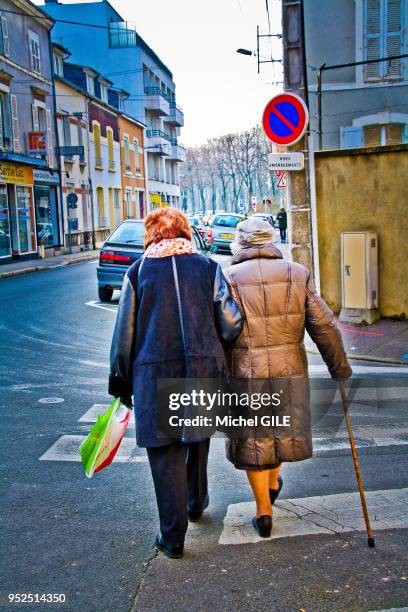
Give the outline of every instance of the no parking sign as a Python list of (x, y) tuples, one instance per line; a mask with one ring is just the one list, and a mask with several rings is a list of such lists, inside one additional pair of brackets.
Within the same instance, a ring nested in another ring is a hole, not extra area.
[(263, 114), (263, 127), (266, 135), (272, 142), (278, 145), (291, 145), (297, 142), (305, 134), (309, 119), (308, 109), (302, 98), (292, 93), (285, 93), (274, 96), (268, 103)]

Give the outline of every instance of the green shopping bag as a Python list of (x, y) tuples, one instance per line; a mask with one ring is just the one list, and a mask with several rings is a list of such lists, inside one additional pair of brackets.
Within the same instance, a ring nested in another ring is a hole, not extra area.
[(120, 398), (116, 398), (112, 403), (108, 409), (103, 415), (99, 415), (95, 424), (87, 437), (81, 445), (80, 449), (81, 461), (87, 476), (91, 478), (93, 474), (101, 470), (112, 462), (115, 456), (125, 432), (131, 415), (131, 410), (121, 403)]

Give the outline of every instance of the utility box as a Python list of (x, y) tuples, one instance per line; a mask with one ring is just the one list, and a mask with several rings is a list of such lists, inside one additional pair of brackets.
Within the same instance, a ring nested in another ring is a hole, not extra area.
[(376, 232), (341, 232), (341, 267), (342, 289), (342, 308), (339, 318), (340, 322), (355, 323), (373, 323), (380, 318), (378, 304), (378, 238)]

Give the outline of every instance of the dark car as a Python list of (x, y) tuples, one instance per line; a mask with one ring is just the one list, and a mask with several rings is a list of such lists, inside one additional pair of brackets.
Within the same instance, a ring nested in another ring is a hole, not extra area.
[[(144, 252), (144, 225), (143, 220), (126, 220), (118, 226), (114, 232), (110, 235), (103, 245), (99, 257), (99, 264), (97, 268), (98, 294), (100, 301), (105, 302), (110, 302), (114, 289), (121, 289), (124, 275), (131, 264), (141, 258)], [(196, 227), (192, 227), (193, 237), (193, 241), (198, 251), (203, 254), (208, 255), (209, 250)]]

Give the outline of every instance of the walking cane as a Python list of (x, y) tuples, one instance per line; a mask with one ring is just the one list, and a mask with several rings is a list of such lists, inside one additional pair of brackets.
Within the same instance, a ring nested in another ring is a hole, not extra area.
[(339, 381), (339, 387), (342, 400), (345, 419), (347, 427), (354, 464), (363, 513), (367, 532), (367, 541), (369, 547), (375, 547), (375, 542), (373, 533), (371, 529), (369, 516), (365, 496), (359, 463), (357, 451), (355, 443), (351, 420), (349, 413), (349, 405), (343, 381)]

